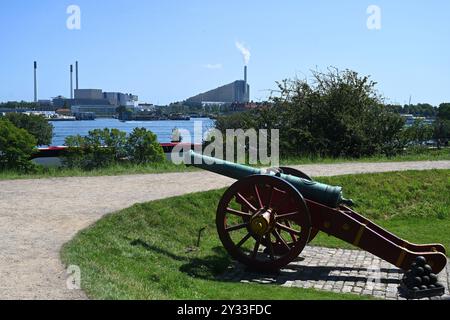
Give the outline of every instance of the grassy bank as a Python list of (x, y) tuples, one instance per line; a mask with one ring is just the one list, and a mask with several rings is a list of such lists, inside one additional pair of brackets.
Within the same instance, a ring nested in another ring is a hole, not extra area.
[[(104, 299), (361, 299), (355, 295), (340, 295), (331, 293), (267, 285), (234, 283), (218, 280), (218, 276), (224, 272), (231, 262), (216, 234), (214, 221), (215, 209), (224, 189), (178, 197), (137, 205), (106, 217), (90, 228), (82, 232), (63, 248), (61, 255), (65, 264), (74, 264), (81, 267), (83, 288), (91, 298)], [(450, 208), (450, 170), (436, 170), (431, 171), (347, 176), (319, 179), (327, 183), (344, 186), (345, 193), (357, 202), (356, 209), (406, 239), (415, 242), (441, 242), (450, 249)], [(332, 238), (320, 235), (313, 244), (335, 247), (350, 247)], [(192, 250), (197, 240), (198, 231), (206, 226), (199, 249)]]
[[(80, 169), (54, 168), (48, 168), (38, 167), (35, 173), (22, 173), (14, 171), (0, 171), (0, 180), (23, 179), (36, 179), (62, 177), (97, 176), (106, 176), (161, 173), (193, 171), (196, 168), (188, 167), (183, 165), (179, 166), (175, 165), (169, 162), (159, 164), (141, 165), (116, 165), (108, 167), (89, 171), (85, 171)], [(402, 155), (391, 157), (376, 156), (357, 159), (349, 158), (319, 158), (297, 157), (281, 159), (281, 164), (287, 166), (291, 165), (312, 164), (317, 163), (326, 164), (356, 162), (390, 162), (413, 161), (427, 161), (450, 160), (450, 148), (440, 150), (430, 149), (406, 153)]]
[(283, 159), (280, 162), (285, 165), (292, 165), (320, 163), (326, 164), (352, 162), (391, 162), (414, 161), (429, 161), (450, 160), (450, 148), (440, 149), (421, 149), (406, 151), (402, 154), (391, 157), (380, 155), (355, 159), (356, 158), (343, 158), (299, 157), (294, 157)]
[(51, 168), (37, 167), (35, 172), (28, 173), (24, 173), (13, 171), (0, 171), (0, 180), (29, 179), (38, 179), (64, 177), (111, 176), (123, 175), (144, 174), (171, 173), (169, 172), (186, 172), (195, 170), (195, 168), (184, 166), (186, 165), (176, 165), (168, 161), (163, 163), (144, 165), (124, 165), (118, 164), (104, 168), (101, 168), (87, 171), (85, 170), (74, 168), (74, 169), (50, 167)]

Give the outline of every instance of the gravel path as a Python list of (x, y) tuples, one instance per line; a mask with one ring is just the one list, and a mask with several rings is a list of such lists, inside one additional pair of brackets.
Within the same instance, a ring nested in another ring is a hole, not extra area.
[[(68, 290), (66, 286), (66, 272), (59, 259), (59, 252), (62, 245), (68, 241), (79, 231), (87, 227), (108, 213), (128, 207), (134, 204), (189, 193), (217, 189), (231, 184), (233, 180), (203, 171), (197, 172), (109, 177), (63, 178), (31, 180), (0, 181), (0, 299), (86, 299), (85, 293), (75, 290)], [(298, 168), (313, 176), (329, 176), (356, 173), (436, 169), (450, 169), (450, 161), (439, 161), (435, 162), (373, 163), (353, 163), (326, 165), (305, 165)]]

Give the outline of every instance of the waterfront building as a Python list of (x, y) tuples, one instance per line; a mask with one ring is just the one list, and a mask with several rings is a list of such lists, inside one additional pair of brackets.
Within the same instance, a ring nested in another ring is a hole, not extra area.
[(64, 97), (59, 96), (53, 99), (53, 105), (57, 108), (63, 108), (61, 107), (72, 108), (73, 106), (80, 107), (84, 106), (87, 107), (91, 107), (95, 106), (99, 108), (108, 106), (116, 108), (120, 106), (135, 107), (137, 106), (138, 96), (130, 94), (126, 94), (118, 92), (104, 92), (100, 89), (74, 89), (74, 99), (68, 99)]

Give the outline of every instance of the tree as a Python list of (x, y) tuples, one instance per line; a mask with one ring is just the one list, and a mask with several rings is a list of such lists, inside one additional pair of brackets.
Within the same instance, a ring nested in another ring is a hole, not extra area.
[(10, 169), (24, 171), (32, 169), (33, 165), (30, 159), (35, 150), (36, 143), (36, 139), (29, 133), (26, 130), (18, 128), (7, 119), (0, 119), (0, 170)]
[(296, 79), (278, 82), (279, 89), (276, 96), (271, 98), (272, 104), (235, 116), (219, 120), (217, 125), (223, 131), (230, 123), (233, 128), (238, 117), (242, 117), (240, 125), (245, 129), (253, 128), (260, 129), (280, 129), (280, 149), (283, 156), (304, 156), (359, 157), (382, 153), (389, 155), (394, 154), (403, 148), (400, 133), (404, 125), (404, 120), (397, 114), (390, 111), (384, 104), (382, 99), (378, 94), (375, 88), (376, 83), (365, 77), (360, 76), (355, 72), (350, 70), (340, 71), (331, 67), (324, 73), (316, 71), (312, 72), (312, 81)]
[(4, 108), (9, 109), (19, 109), (30, 110), (34, 110), (38, 109), (38, 104), (33, 102), (29, 102), (21, 101), (19, 102), (15, 101), (11, 101), (13, 102), (0, 103), (0, 109)]
[(425, 124), (422, 120), (418, 120), (414, 122), (412, 126), (405, 128), (404, 127), (403, 133), (405, 138), (405, 142), (410, 144), (417, 145), (422, 145), (424, 141), (425, 142), (433, 138), (433, 132), (434, 128), (432, 126)]
[(440, 104), (437, 115), (437, 119), (438, 118), (441, 120), (450, 120), (450, 103), (444, 103)]
[(439, 149), (443, 145), (447, 145), (450, 138), (450, 103), (442, 103), (439, 107), (436, 119), (434, 126), (434, 132), (433, 136), (437, 143)]
[(135, 128), (128, 138), (127, 145), (127, 153), (129, 158), (131, 162), (139, 164), (156, 163), (164, 161), (164, 152), (161, 146), (157, 140), (157, 136), (144, 128)]
[(45, 145), (50, 145), (52, 141), (53, 135), (53, 127), (44, 117), (37, 115), (29, 115), (18, 113), (10, 113), (6, 115), (7, 119), (17, 127), (27, 130), (31, 134), (36, 138), (38, 146)]
[(132, 120), (133, 111), (125, 106), (118, 106), (120, 107), (116, 108), (116, 114), (117, 112), (119, 116), (119, 120), (123, 121), (127, 121)]

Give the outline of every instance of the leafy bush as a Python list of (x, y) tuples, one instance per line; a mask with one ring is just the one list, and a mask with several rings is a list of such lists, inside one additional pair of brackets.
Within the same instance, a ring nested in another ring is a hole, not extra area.
[(125, 148), (126, 142), (126, 133), (116, 129), (97, 129), (89, 132), (88, 136), (84, 137), (78, 136), (70, 136), (65, 139), (65, 145), (69, 147), (64, 163), (67, 166), (72, 168), (77, 167), (89, 170), (110, 165), (117, 162), (122, 161), (126, 158)]
[(132, 134), (127, 138), (126, 133), (117, 129), (92, 130), (85, 138), (79, 135), (67, 137), (64, 144), (70, 148), (66, 153), (64, 163), (67, 167), (74, 168), (81, 168), (87, 170), (103, 167), (118, 163), (123, 163), (144, 164), (154, 162), (160, 162), (164, 161), (164, 153), (161, 146), (157, 141), (157, 137), (152, 132), (142, 128), (134, 130)]
[(127, 154), (131, 162), (138, 164), (144, 164), (154, 162), (161, 162), (165, 159), (163, 150), (161, 146), (157, 140), (157, 136), (144, 128), (135, 128), (131, 134), (128, 139), (127, 146)]
[(79, 135), (69, 136), (65, 138), (65, 144), (68, 148), (64, 155), (63, 160), (63, 165), (69, 168), (88, 168), (91, 161), (90, 152), (87, 141), (86, 137), (83, 137)]
[(53, 135), (53, 127), (44, 117), (37, 115), (29, 115), (18, 113), (10, 113), (6, 115), (7, 119), (17, 127), (27, 130), (31, 134), (35, 137), (37, 141), (37, 145), (50, 145), (52, 141)]
[(33, 168), (33, 164), (30, 160), (31, 156), (35, 150), (36, 143), (36, 139), (29, 133), (26, 130), (18, 128), (7, 119), (0, 119), (0, 170), (11, 169), (23, 171), (27, 171)]

